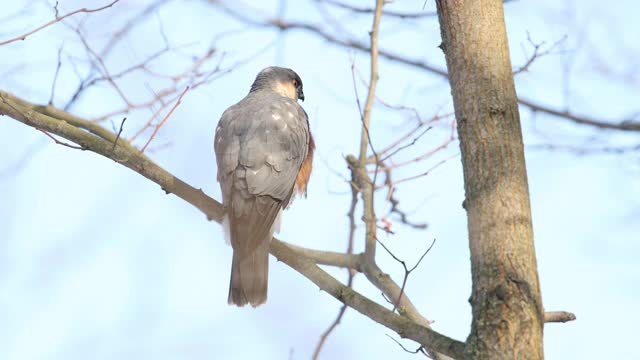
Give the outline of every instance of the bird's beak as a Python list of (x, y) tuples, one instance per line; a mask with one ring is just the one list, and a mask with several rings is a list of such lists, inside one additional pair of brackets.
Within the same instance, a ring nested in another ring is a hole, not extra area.
[(304, 94), (302, 90), (299, 90), (298, 93), (298, 98), (304, 102), (305, 98)]

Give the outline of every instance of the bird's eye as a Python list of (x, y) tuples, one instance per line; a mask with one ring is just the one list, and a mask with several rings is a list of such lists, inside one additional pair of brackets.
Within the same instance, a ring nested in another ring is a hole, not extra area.
[(298, 86), (298, 81), (294, 79), (293, 81), (292, 79), (292, 82), (295, 88), (296, 87)]

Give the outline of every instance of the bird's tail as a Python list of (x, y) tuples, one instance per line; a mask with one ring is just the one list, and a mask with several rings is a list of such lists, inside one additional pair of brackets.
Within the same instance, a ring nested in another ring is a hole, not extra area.
[(255, 307), (265, 303), (267, 299), (269, 253), (269, 241), (263, 241), (255, 250), (247, 254), (240, 254), (240, 251), (234, 251), (233, 256), (228, 299), (228, 303), (239, 306), (243, 306), (248, 303)]

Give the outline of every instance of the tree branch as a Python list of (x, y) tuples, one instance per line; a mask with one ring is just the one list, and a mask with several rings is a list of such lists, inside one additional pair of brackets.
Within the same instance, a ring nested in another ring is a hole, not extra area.
[[(293, 30), (303, 30), (320, 37), (333, 44), (369, 53), (371, 52), (371, 47), (357, 40), (340, 38), (327, 31), (322, 26), (309, 23), (290, 21), (277, 18), (257, 20), (246, 15), (251, 9), (240, 11), (232, 9), (218, 1), (210, 0), (209, 2), (221, 7), (225, 12), (243, 23), (261, 27), (275, 27), (282, 31)], [(640, 131), (640, 123), (637, 119), (617, 120), (601, 120), (576, 114), (572, 112), (560, 110), (519, 96), (518, 103), (534, 111), (571, 121), (580, 124), (591, 126), (602, 129), (629, 131)], [(413, 59), (385, 50), (379, 50), (378, 55), (388, 60), (411, 66), (448, 79), (448, 74), (445, 70), (421, 60)]]
[(326, 265), (350, 269), (361, 272), (363, 254), (348, 254), (336, 252), (314, 250), (297, 246), (289, 243), (288, 246), (294, 251), (312, 260), (319, 265)]
[[(196, 189), (169, 173), (146, 157), (121, 137), (116, 143), (117, 135), (87, 120), (78, 118), (61, 110), (29, 103), (6, 92), (0, 90), (0, 115), (7, 115), (29, 126), (55, 134), (79, 145), (86, 149), (104, 156), (131, 169), (159, 185), (168, 194), (172, 193), (186, 201), (204, 213), (208, 219), (221, 223), (224, 212), (222, 204), (204, 194), (201, 189)], [(463, 343), (440, 334), (414, 321), (408, 316), (398, 315), (344, 285), (317, 266), (313, 260), (300, 253), (292, 246), (273, 238), (270, 249), (272, 254), (278, 259), (299, 272), (335, 298), (375, 321), (393, 330), (402, 337), (410, 339), (441, 353), (460, 359), (464, 347)], [(53, 117), (35, 110), (40, 109), (59, 116)], [(91, 124), (92, 131), (87, 131), (76, 123), (85, 126)], [(374, 277), (381, 278), (387, 275), (380, 272)], [(401, 302), (408, 301), (406, 296), (402, 296)]]
[(428, 344), (430, 348), (456, 358), (462, 358), (463, 343), (449, 338), (414, 322), (405, 317), (396, 314), (363, 296), (354, 290), (346, 287), (317, 266), (309, 259), (298, 254), (290, 249), (285, 243), (278, 241), (273, 241), (270, 248), (273, 255), (309, 279), (322, 289), (340, 301), (348, 305), (357, 311), (375, 321), (397, 332), (401, 337), (411, 339), (421, 344)]
[(189, 90), (189, 86), (187, 86), (179, 96), (176, 101), (174, 105), (160, 122), (156, 125), (152, 134), (140, 151), (141, 153), (145, 153), (144, 152), (148, 146), (153, 140), (159, 130), (164, 124), (172, 114), (175, 110), (181, 103), (182, 99), (187, 91)]
[(564, 323), (569, 321), (573, 321), (576, 320), (576, 315), (572, 313), (564, 311), (559, 311), (555, 312), (546, 312), (544, 318), (544, 323), (560, 322)]
[(364, 220), (366, 228), (365, 251), (365, 262), (370, 263), (375, 263), (376, 236), (376, 217), (373, 202), (373, 196), (374, 188), (373, 183), (366, 174), (367, 156), (367, 150), (370, 144), (369, 137), (370, 119), (378, 78), (378, 34), (380, 21), (384, 0), (377, 0), (370, 38), (371, 46), (370, 57), (371, 67), (369, 89), (362, 116), (362, 127), (360, 151), (358, 163), (352, 162), (352, 169), (356, 174), (357, 181), (362, 195), (364, 211)]
[[(345, 9), (357, 14), (362, 14), (369, 15), (376, 12), (376, 8), (370, 8), (358, 7), (350, 4), (337, 1), (333, 0), (316, 0), (317, 2), (326, 3), (333, 6), (340, 8)], [(413, 13), (409, 13), (390, 11), (383, 11), (382, 14), (386, 16), (394, 17), (402, 19), (418, 19), (428, 17), (433, 17), (437, 16), (437, 12), (424, 12), (424, 11)]]

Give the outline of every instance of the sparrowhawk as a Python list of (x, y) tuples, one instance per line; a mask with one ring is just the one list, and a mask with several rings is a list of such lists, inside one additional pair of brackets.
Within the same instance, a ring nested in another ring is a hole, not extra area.
[(228, 304), (243, 306), (248, 303), (255, 307), (266, 302), (267, 296), (269, 243), (274, 232), (279, 231), (280, 214), (290, 203), (295, 194), (305, 194), (312, 167), (313, 154), (315, 145), (309, 129), (308, 116), (297, 100), (304, 100), (303, 85), (299, 76), (291, 68), (269, 67), (262, 70), (255, 79), (247, 96), (224, 112), (217, 127), (214, 144), (218, 168), (217, 180), (220, 184), (226, 213), (224, 222), (226, 235), (233, 249), (233, 256), (228, 298)]

